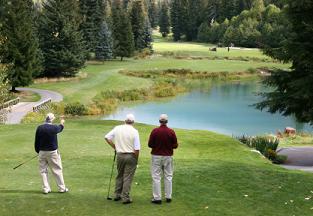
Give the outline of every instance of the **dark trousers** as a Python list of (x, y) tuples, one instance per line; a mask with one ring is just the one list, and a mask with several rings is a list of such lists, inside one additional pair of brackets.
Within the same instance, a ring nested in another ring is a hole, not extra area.
[(137, 165), (137, 159), (136, 159), (134, 154), (132, 153), (117, 153), (117, 169), (118, 173), (116, 179), (115, 192), (115, 196), (117, 197), (121, 197), (123, 201), (127, 201), (131, 199), (129, 195), (131, 188), (132, 181), (134, 176)]

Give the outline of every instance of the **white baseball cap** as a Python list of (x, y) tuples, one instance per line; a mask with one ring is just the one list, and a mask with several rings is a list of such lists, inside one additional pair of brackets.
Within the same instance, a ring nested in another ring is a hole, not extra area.
[(52, 113), (48, 113), (46, 117), (46, 120), (49, 121), (53, 121), (55, 119), (55, 115)]
[(168, 115), (166, 114), (161, 114), (159, 118), (159, 120), (163, 121), (161, 120), (163, 120), (167, 121), (168, 119)]
[(135, 120), (135, 116), (132, 114), (127, 114), (126, 117), (125, 121), (129, 121), (134, 122)]

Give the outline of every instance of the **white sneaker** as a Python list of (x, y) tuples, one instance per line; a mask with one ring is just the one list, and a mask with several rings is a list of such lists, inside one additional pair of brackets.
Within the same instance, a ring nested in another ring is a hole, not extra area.
[(43, 192), (42, 190), (43, 194), (47, 194), (51, 192), (51, 190), (43, 190)]
[(70, 191), (68, 190), (70, 189), (66, 188), (63, 190), (59, 191), (59, 193), (65, 193)]

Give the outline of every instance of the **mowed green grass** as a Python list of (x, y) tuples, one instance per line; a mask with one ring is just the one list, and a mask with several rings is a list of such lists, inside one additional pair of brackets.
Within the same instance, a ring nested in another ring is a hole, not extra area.
[(11, 168), (35, 154), (33, 149), (34, 133), (37, 125), (31, 124), (0, 126), (0, 145), (1, 157), (0, 170), (2, 175), (0, 179), (0, 215), (136, 215), (229, 215), (233, 216), (252, 215), (268, 216), (291, 215), (312, 215), (313, 202), (304, 198), (312, 196), (313, 186), (313, 177), (311, 173), (287, 170), (272, 164), (268, 161), (236, 141), (229, 137), (205, 131), (183, 130), (176, 130), (179, 142), (179, 147), (175, 152), (175, 167), (173, 193), (173, 202), (169, 204), (165, 203), (159, 206), (150, 204), (151, 193), (150, 156), (146, 141), (153, 126), (141, 125), (136, 125), (141, 137), (142, 149), (134, 181), (131, 194), (134, 202), (130, 205), (123, 205), (119, 202), (107, 201), (106, 197), (113, 156), (113, 150), (103, 141), (103, 135), (120, 122), (112, 121), (88, 120), (72, 120), (67, 122), (64, 132), (59, 135), (59, 148), (63, 161), (65, 181), (71, 192), (65, 194), (55, 193), (56, 187), (53, 177), (50, 182), (54, 193), (46, 195), (41, 194), (41, 181), (38, 171), (38, 162), (34, 160), (15, 170)]

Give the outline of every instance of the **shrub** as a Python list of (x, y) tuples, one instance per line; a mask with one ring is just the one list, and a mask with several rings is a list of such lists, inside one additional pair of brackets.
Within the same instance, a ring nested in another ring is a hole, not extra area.
[(243, 136), (237, 138), (240, 142), (246, 145), (251, 148), (254, 148), (264, 155), (267, 158), (272, 161), (276, 160), (276, 159), (278, 156), (276, 152), (277, 148), (279, 144), (279, 139), (275, 137), (269, 136), (258, 136), (254, 137), (246, 136), (243, 135)]
[(22, 123), (41, 123), (45, 121), (46, 114), (43, 112), (30, 112), (22, 119)]
[(146, 48), (142, 50), (141, 51), (135, 54), (135, 59), (145, 59), (151, 56), (152, 52), (151, 49), (147, 48)]
[(64, 108), (64, 113), (67, 114), (71, 115), (80, 116), (85, 114), (87, 110), (85, 106), (82, 104), (78, 102), (73, 103), (67, 104), (66, 104)]

